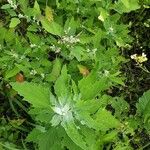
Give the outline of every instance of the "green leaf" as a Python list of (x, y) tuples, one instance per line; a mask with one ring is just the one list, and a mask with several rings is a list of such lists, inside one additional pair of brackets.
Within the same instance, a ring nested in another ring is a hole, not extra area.
[(59, 137), (64, 135), (61, 135), (61, 131), (59, 134), (59, 127), (58, 129), (51, 127), (48, 131), (44, 133), (40, 136), (39, 137), (39, 144), (38, 144), (39, 146), (39, 150), (50, 150), (48, 149), (53, 150), (62, 150), (61, 145), (61, 137)]
[(123, 118), (126, 114), (127, 116), (127, 114), (129, 111), (129, 105), (123, 98), (119, 97), (114, 97), (116, 98), (113, 98), (111, 102), (111, 106), (115, 109), (115, 116), (119, 118)]
[(2, 5), (1, 9), (7, 9), (11, 8), (10, 4), (4, 4), (6, 5)]
[(61, 125), (64, 127), (64, 128), (67, 134), (72, 140), (72, 141), (84, 150), (87, 150), (87, 147), (85, 142), (83, 138), (83, 135), (80, 134), (78, 130), (79, 130), (73, 121), (69, 122), (70, 123), (66, 122)]
[(70, 77), (67, 73), (67, 68), (65, 64), (62, 69), (61, 74), (57, 80), (56, 81), (54, 87), (56, 95), (59, 97), (63, 96), (64, 97), (68, 95), (70, 91), (69, 90), (69, 85)]
[(121, 124), (110, 112), (105, 109), (99, 109), (99, 110), (96, 114), (96, 121), (99, 125), (100, 130), (102, 131), (106, 131), (112, 128), (116, 128), (120, 126)]
[(11, 70), (7, 70), (5, 74), (5, 78), (8, 79), (14, 76), (18, 73), (19, 73), (20, 69), (17, 67), (15, 67)]
[(150, 118), (150, 108), (149, 110), (150, 106), (150, 90), (148, 90), (148, 91), (144, 93), (142, 97), (139, 98), (139, 101), (136, 106), (137, 108), (137, 112), (143, 115), (144, 116), (144, 120), (145, 122), (148, 118), (149, 116)]
[(104, 77), (100, 79), (96, 79), (98, 78), (98, 70), (94, 69), (96, 70), (94, 70), (86, 77), (79, 81), (78, 87), (79, 87), (81, 93), (82, 99), (86, 100), (87, 99), (92, 99), (100, 93), (98, 92), (100, 92), (108, 88), (109, 86), (109, 82), (108, 84), (107, 79), (108, 78)]
[(69, 35), (75, 35), (76, 31), (76, 28), (79, 26), (77, 21), (74, 20), (74, 17), (70, 17), (72, 18), (67, 19), (67, 21), (66, 21), (64, 26), (64, 30), (68, 32), (66, 33)]
[(82, 61), (80, 60), (84, 59), (85, 55), (85, 51), (83, 47), (79, 46), (76, 46), (72, 48), (70, 54), (71, 55), (75, 57), (78, 61)]
[(46, 6), (45, 11), (45, 16), (48, 21), (51, 22), (53, 21), (53, 13), (52, 9), (48, 6)]
[(47, 80), (51, 82), (57, 81), (56, 80), (60, 74), (61, 70), (61, 62), (59, 58), (56, 58), (53, 62), (53, 68), (51, 73), (49, 73), (51, 74), (47, 76)]
[(100, 14), (98, 18), (100, 20), (103, 22), (109, 15), (107, 11), (105, 10), (107, 9), (100, 8)]
[(17, 18), (12, 18), (9, 26), (11, 28), (15, 28), (20, 22), (21, 21)]
[(41, 131), (36, 128), (34, 128), (28, 135), (26, 138), (26, 141), (29, 142), (38, 142), (38, 137), (43, 133)]
[[(82, 150), (80, 147), (75, 144), (69, 137), (66, 133), (63, 134), (63, 138), (61, 142), (62, 143), (63, 147), (67, 147), (68, 150)], [(65, 132), (65, 131), (64, 131)]]
[(94, 129), (98, 131), (99, 131), (100, 128), (98, 127), (100, 126), (97, 121), (96, 123), (96, 119), (95, 121), (91, 116), (90, 113), (81, 111), (79, 111), (78, 113), (77, 111), (76, 118), (82, 123), (80, 124), (85, 125), (89, 128)]
[(131, 0), (119, 0), (115, 5), (115, 7), (114, 7), (116, 11), (118, 11), (120, 13), (125, 13), (123, 12), (128, 13), (129, 13), (129, 12), (140, 8), (140, 5), (138, 4), (139, 2), (139, 0), (132, 0), (132, 2), (129, 1)]
[(52, 119), (51, 122), (52, 126), (58, 126), (62, 120), (62, 116), (60, 115), (55, 114)]
[(54, 22), (49, 22), (46, 18), (42, 17), (41, 16), (40, 20), (44, 29), (48, 32), (55, 35), (61, 36), (63, 32), (63, 28), (57, 23), (53, 21)]
[(49, 88), (34, 83), (24, 82), (22, 83), (15, 82), (11, 83), (12, 88), (17, 91), (19, 95), (23, 96), (25, 100), (29, 102), (29, 103), (33, 105), (33, 107), (45, 108), (50, 107), (50, 99), (49, 101), (50, 95)]
[(34, 14), (36, 15), (40, 15), (41, 14), (40, 7), (37, 1), (35, 1), (34, 6)]

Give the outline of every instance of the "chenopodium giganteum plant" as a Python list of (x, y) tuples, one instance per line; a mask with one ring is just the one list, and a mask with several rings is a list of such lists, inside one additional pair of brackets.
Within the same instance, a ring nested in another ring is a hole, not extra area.
[[(119, 130), (121, 131), (123, 124), (113, 116), (110, 112), (105, 109), (107, 102), (109, 98), (105, 95), (100, 96), (97, 100), (95, 97), (99, 93), (100, 89), (98, 89), (97, 94), (94, 90), (96, 90), (97, 86), (101, 86), (102, 82), (97, 79), (97, 81), (90, 83), (90, 80), (95, 76), (96, 70), (95, 70), (87, 77), (81, 80), (77, 86), (75, 82), (71, 79), (71, 76), (67, 74), (67, 68), (65, 64), (62, 69), (61, 74), (54, 84), (54, 93), (52, 93), (49, 87), (43, 86), (33, 83), (26, 82), (20, 83), (11, 83), (12, 87), (27, 101), (32, 104), (34, 108), (30, 113), (36, 114), (36, 119), (46, 124), (42, 129), (34, 129), (28, 136), (27, 140), (35, 140), (39, 142), (40, 149), (45, 149), (50, 147), (53, 149), (62, 149), (63, 144), (67, 147), (71, 149), (78, 149), (91, 150), (102, 149), (104, 143), (106, 143), (115, 139)], [(83, 90), (87, 88), (93, 89), (86, 94), (87, 91)], [(41, 141), (47, 140), (42, 145)], [(44, 140), (41, 139), (45, 134)], [(54, 140), (56, 136), (57, 141)], [(71, 141), (68, 139), (70, 136)], [(35, 133), (36, 130), (40, 130)], [(73, 140), (75, 144), (72, 143)], [(54, 133), (54, 137), (52, 136)], [(48, 139), (46, 138), (48, 135)]]
[[(70, 1), (70, 0), (52, 3), (56, 9), (57, 16), (53, 16), (52, 9), (46, 5), (45, 16), (41, 13), (40, 5), (35, 1), (34, 6), (30, 8), (27, 4), (23, 6), (21, 2), (25, 2), (24, 0), (20, 0), (15, 8), (11, 6), (5, 5), (2, 7), (12, 18), (9, 27), (12, 29), (16, 28), (22, 20), (18, 14), (16, 7), (20, 6), (21, 12), (29, 25), (23, 39), (12, 30), (9, 38), (4, 34), (8, 31), (4, 27), (0, 29), (3, 34), (4, 40), (10, 43), (5, 51), (6, 45), (1, 42), (2, 46), (1, 53), (1, 61), (3, 70), (7, 81), (17, 73), (22, 71), (26, 77), (35, 82), (11, 83), (12, 88), (18, 92), (24, 99), (30, 103), (32, 107), (29, 113), (34, 117), (38, 124), (28, 136), (26, 141), (37, 143), (40, 150), (55, 150), (64, 149), (77, 150), (81, 149), (88, 150), (98, 150), (103, 149), (104, 145), (114, 141), (113, 148), (117, 150), (120, 148), (132, 149), (130, 143), (126, 134), (134, 134), (132, 129), (121, 117), (121, 113), (126, 114), (126, 110), (129, 106), (126, 102), (120, 99), (116, 101), (103, 92), (113, 85), (116, 86), (117, 84), (124, 85), (122, 78), (119, 71), (120, 63), (126, 60), (119, 55), (119, 47), (126, 47), (133, 39), (128, 35), (128, 26), (120, 23), (121, 14), (126, 13), (139, 8), (138, 0), (133, 0), (131, 4), (129, 0), (119, 0), (113, 4), (110, 0), (104, 1), (91, 0), (85, 1)], [(74, 65), (83, 64), (89, 64), (90, 71), (83, 77), (76, 78), (80, 75), (75, 71), (75, 78), (73, 74)], [(56, 58), (53, 62), (53, 68), (49, 62), (46, 54), (48, 48), (63, 59)], [(33, 71), (35, 76), (35, 68), (38, 70), (40, 75), (44, 72), (44, 78), (42, 75), (42, 80), (45, 84), (37, 83), (41, 78), (37, 76), (32, 77), (28, 75)], [(121, 112), (116, 112), (114, 116), (105, 108), (109, 103), (115, 108), (120, 109)], [(120, 142), (118, 134), (122, 133), (126, 140)], [(62, 67), (62, 59), (67, 60), (68, 64)], [(64, 23), (64, 19), (62, 14), (65, 10), (66, 23)], [(118, 103), (123, 103), (125, 107), (117, 107)], [(16, 38), (14, 43), (13, 37), (14, 33)], [(10, 48), (14, 47), (15, 51)], [(13, 62), (11, 58), (15, 58)], [(76, 10), (76, 5), (79, 8)], [(38, 62), (36, 60), (43, 60)], [(51, 72), (49, 76), (49, 69)]]

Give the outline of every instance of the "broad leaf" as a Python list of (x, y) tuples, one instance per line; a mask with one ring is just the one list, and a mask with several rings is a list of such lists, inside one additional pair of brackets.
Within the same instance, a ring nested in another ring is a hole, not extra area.
[(46, 5), (45, 12), (45, 16), (48, 21), (51, 22), (53, 21), (53, 12), (51, 8), (47, 6)]
[(29, 103), (33, 105), (33, 107), (37, 107), (42, 108), (50, 107), (50, 99), (49, 101), (50, 95), (49, 88), (45, 87), (44, 86), (33, 83), (25, 82), (21, 83), (15, 82), (13, 83), (11, 83), (12, 88), (18, 92), (18, 94), (24, 97), (24, 100), (28, 101)]
[(116, 128), (120, 126), (121, 124), (110, 112), (105, 109), (99, 109), (99, 110), (96, 115), (96, 122), (99, 123), (99, 127), (101, 131), (106, 131), (112, 128)]
[(54, 128), (50, 128), (50, 129), (39, 137), (39, 150), (62, 150), (61, 145), (61, 140), (60, 136), (64, 136), (60, 134), (62, 133), (57, 132), (60, 130)]
[(9, 26), (11, 28), (15, 28), (20, 22), (21, 21), (17, 18), (12, 18)]
[(137, 3), (140, 1), (136, 0), (132, 0), (132, 2), (129, 0), (119, 0), (115, 5), (115, 10), (116, 10), (120, 13), (124, 13), (125, 12), (126, 13), (140, 8), (140, 5)]
[(56, 80), (54, 87), (56, 95), (59, 97), (64, 96), (64, 97), (69, 94), (70, 90), (69, 92), (69, 83), (70, 77), (67, 73), (67, 67), (65, 66), (63, 66), (60, 77)]
[(54, 35), (56, 35), (61, 36), (63, 32), (63, 29), (60, 25), (53, 21), (54, 22), (49, 22), (46, 18), (42, 17), (41, 16), (40, 20), (44, 29), (48, 32)]
[(62, 124), (67, 134), (72, 140), (72, 141), (84, 150), (87, 150), (87, 147), (85, 142), (83, 138), (83, 134), (82, 136), (78, 130), (80, 130), (78, 128), (72, 120), (71, 122), (67, 123), (69, 122), (66, 122)]
[(53, 63), (53, 68), (51, 73), (49, 73), (51, 74), (47, 76), (47, 80), (50, 81), (55, 81), (58, 77), (60, 75), (61, 69), (61, 63), (60, 59), (56, 58)]
[(109, 87), (109, 83), (107, 83), (107, 79), (108, 78), (104, 77), (100, 79), (98, 79), (98, 72), (99, 71), (95, 70), (93, 71), (86, 77), (81, 80), (80, 80), (78, 85), (81, 93), (82, 99), (92, 99), (100, 93), (98, 92), (100, 92), (108, 88)]
[(148, 90), (148, 91), (144, 93), (142, 97), (139, 98), (139, 103), (136, 105), (138, 113), (142, 114), (144, 117), (145, 122), (150, 115), (150, 90)]
[(17, 67), (15, 67), (11, 70), (7, 70), (5, 74), (5, 78), (8, 79), (14, 76), (18, 73), (19, 73), (20, 69)]
[(37, 1), (35, 1), (34, 6), (34, 14), (36, 15), (40, 15), (41, 14), (40, 7)]

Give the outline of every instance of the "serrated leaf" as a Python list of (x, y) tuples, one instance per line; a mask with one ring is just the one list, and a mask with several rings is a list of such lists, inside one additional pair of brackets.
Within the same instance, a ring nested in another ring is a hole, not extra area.
[(34, 6), (34, 14), (36, 15), (40, 15), (41, 14), (40, 7), (37, 1), (35, 1)]
[(100, 14), (98, 18), (100, 20), (103, 22), (109, 15), (107, 11), (105, 10), (107, 9), (100, 8)]
[(9, 26), (11, 28), (15, 28), (20, 22), (21, 21), (17, 18), (12, 18)]
[(41, 131), (35, 128), (28, 134), (27, 138), (26, 136), (26, 141), (29, 142), (38, 142), (38, 136), (39, 136), (43, 133)]
[(57, 80), (56, 81), (54, 86), (55, 92), (58, 97), (64, 96), (64, 97), (68, 95), (69, 93), (69, 83), (70, 77), (67, 73), (67, 69), (66, 65), (64, 66), (63, 67), (61, 73), (61, 74)]
[(47, 80), (51, 82), (57, 81), (56, 80), (60, 74), (61, 70), (61, 63), (60, 59), (56, 58), (53, 63), (53, 68), (51, 73), (49, 73), (51, 74), (47, 76)]
[(124, 99), (120, 97), (117, 97), (113, 99), (112, 98), (111, 105), (115, 110), (115, 116), (119, 118), (123, 117), (123, 116), (129, 112), (129, 105)]
[(77, 21), (75, 21), (74, 17), (70, 17), (72, 18), (67, 19), (67, 21), (66, 21), (64, 26), (64, 30), (68, 32), (66, 33), (69, 35), (75, 35), (76, 31), (76, 28), (79, 26)]
[(98, 92), (100, 92), (108, 88), (109, 87), (109, 83), (107, 83), (107, 78), (104, 77), (99, 80), (100, 79), (97, 79), (98, 74), (98, 70), (93, 70), (88, 76), (79, 81), (78, 87), (79, 87), (81, 94), (81, 95), (84, 100), (88, 99), (92, 99), (100, 93)]
[(78, 61), (82, 61), (80, 60), (84, 59), (85, 55), (85, 52), (83, 51), (85, 51), (83, 47), (79, 46), (76, 46), (72, 48), (70, 54), (70, 55), (75, 57)]
[(87, 150), (87, 147), (85, 142), (83, 138), (83, 135), (80, 134), (77, 127), (73, 121), (69, 122), (70, 123), (66, 122), (61, 125), (64, 127), (64, 128), (67, 134), (72, 140), (72, 141), (84, 150)]
[(28, 101), (29, 103), (33, 105), (33, 107), (44, 108), (50, 107), (50, 99), (49, 101), (50, 95), (49, 88), (43, 86), (35, 83), (24, 82), (22, 83), (14, 82), (12, 83), (11, 84), (12, 88), (18, 92), (18, 94), (24, 97), (24, 100)]
[(150, 108), (149, 110), (150, 106), (150, 90), (148, 90), (148, 91), (144, 93), (142, 97), (139, 98), (139, 101), (136, 106), (137, 108), (138, 113), (142, 114), (143, 116), (144, 114), (144, 120), (146, 121), (148, 117), (149, 115), (150, 117)]
[(53, 150), (62, 150), (61, 145), (61, 137), (59, 137), (64, 135), (61, 135), (61, 131), (59, 134), (59, 127), (58, 129), (51, 127), (50, 129), (39, 137), (39, 145), (38, 143), (39, 147), (39, 150), (50, 150), (48, 149)]
[(99, 110), (96, 115), (96, 121), (99, 125), (100, 130), (102, 131), (106, 131), (112, 128), (116, 128), (120, 126), (121, 124), (110, 112), (105, 109), (99, 109)]
[(48, 32), (54, 35), (56, 35), (61, 36), (63, 32), (63, 28), (57, 23), (53, 21), (53, 22), (50, 23), (46, 18), (42, 17), (41, 16), (40, 20), (44, 29)]
[(15, 67), (11, 70), (7, 70), (5, 74), (5, 78), (8, 79), (14, 76), (18, 73), (19, 73), (20, 69), (17, 67)]
[(60, 115), (55, 114), (52, 119), (51, 122), (52, 126), (55, 126), (59, 125), (62, 120), (62, 116)]
[(52, 9), (48, 6), (46, 6), (45, 11), (45, 16), (48, 21), (51, 22), (53, 21), (53, 13)]
[(7, 9), (11, 8), (10, 4), (4, 4), (6, 5), (2, 5), (1, 9)]
[(99, 124), (96, 122), (97, 121), (93, 119), (90, 115), (90, 113), (86, 112), (79, 111), (78, 113), (77, 111), (76, 118), (82, 123), (80, 124), (85, 125), (89, 128), (94, 129), (98, 131), (99, 129)]
[(115, 5), (115, 10), (116, 10), (120, 13), (125, 13), (123, 12), (128, 13), (129, 12), (140, 8), (140, 5), (138, 3), (140, 2), (137, 0), (132, 0), (132, 2), (129, 1), (131, 0), (119, 0)]

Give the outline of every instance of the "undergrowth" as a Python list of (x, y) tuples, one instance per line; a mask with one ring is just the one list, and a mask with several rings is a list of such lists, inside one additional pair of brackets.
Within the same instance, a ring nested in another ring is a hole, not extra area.
[(149, 40), (150, 34), (150, 0), (116, 0), (49, 0), (45, 1), (41, 0), (36, 1), (30, 0), (0, 0), (0, 95), (0, 149), (23, 150), (80, 150), (135, 150), (133, 149), (143, 150), (150, 149), (150, 89), (150, 69), (149, 65), (150, 54), (149, 50), (150, 46)]

